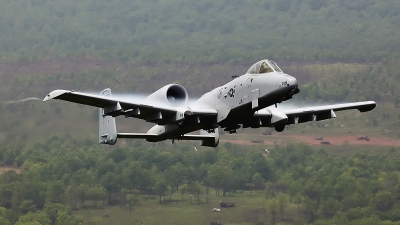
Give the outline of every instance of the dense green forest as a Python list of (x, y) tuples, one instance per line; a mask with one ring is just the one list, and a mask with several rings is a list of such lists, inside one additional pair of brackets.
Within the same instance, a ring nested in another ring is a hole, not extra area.
[[(35, 224), (28, 222), (41, 221), (40, 224), (80, 224), (80, 220), (72, 217), (70, 209), (81, 211), (88, 207), (110, 205), (118, 205), (126, 210), (130, 207), (138, 209), (145, 206), (147, 201), (157, 202), (162, 205), (172, 201), (187, 204), (188, 195), (193, 196), (192, 204), (208, 204), (208, 198), (215, 196), (223, 197), (250, 191), (262, 191), (265, 202), (261, 216), (268, 212), (266, 224), (286, 218), (292, 220), (297, 224), (399, 224), (400, 205), (396, 202), (400, 198), (399, 183), (400, 179), (399, 164), (400, 152), (393, 148), (361, 152), (353, 154), (339, 153), (356, 147), (346, 146), (339, 146), (330, 153), (323, 149), (314, 149), (302, 144), (298, 145), (276, 146), (266, 157), (258, 147), (243, 147), (226, 143), (215, 149), (204, 149), (195, 152), (191, 145), (169, 145), (161, 144), (153, 146), (145, 145), (140, 141), (130, 143), (124, 147), (110, 148), (94, 145), (87, 141), (77, 142), (74, 138), (54, 136), (44, 143), (22, 144), (0, 148), (0, 161), (5, 166), (20, 166), (18, 173), (9, 170), (0, 177), (0, 219), (5, 224)], [(287, 213), (289, 208), (296, 209), (291, 213)], [(145, 198), (155, 194), (157, 198)]]
[(359, 0), (355, 1), (335, 0), (265, 0), (245, 1), (211, 0), (198, 1), (176, 0), (127, 1), (87, 0), (83, 1), (73, 0), (17, 0), (11, 1), (3, 0), (0, 12), (0, 51), (3, 59), (35, 60), (39, 58), (80, 54), (99, 56), (121, 60), (187, 62), (217, 62), (257, 60), (266, 56), (270, 58), (309, 61), (320, 60), (349, 60), (361, 62), (387, 61), (399, 56), (400, 2), (395, 0)]

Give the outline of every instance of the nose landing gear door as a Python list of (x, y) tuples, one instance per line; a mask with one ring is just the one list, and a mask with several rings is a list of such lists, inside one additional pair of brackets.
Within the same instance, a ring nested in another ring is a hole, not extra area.
[(244, 104), (248, 103), (250, 101), (251, 97), (250, 95), (251, 91), (252, 82), (253, 78), (249, 78), (245, 81), (247, 82), (243, 85), (243, 97), (242, 99)]
[(260, 90), (258, 89), (254, 89), (256, 90), (252, 90), (250, 96), (251, 96), (252, 108), (253, 109), (257, 107), (258, 107), (258, 100), (260, 96)]
[(249, 78), (246, 80), (246, 84), (244, 85), (243, 96), (243, 101), (244, 103), (248, 103), (251, 102), (252, 104), (252, 109), (258, 107), (258, 99), (260, 96), (260, 90), (253, 85), (253, 78)]

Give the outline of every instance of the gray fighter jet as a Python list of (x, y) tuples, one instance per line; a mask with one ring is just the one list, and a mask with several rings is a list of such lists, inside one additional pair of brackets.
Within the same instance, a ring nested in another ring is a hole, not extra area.
[[(268, 106), (273, 106), (290, 99), (299, 92), (297, 80), (292, 76), (285, 73), (271, 60), (265, 59), (254, 64), (244, 75), (236, 76), (228, 83), (205, 94), (192, 103), (188, 104), (188, 94), (185, 88), (178, 84), (168, 84), (141, 101), (112, 97), (110, 88), (103, 90), (99, 95), (65, 90), (54, 90), (45, 97), (43, 101), (57, 99), (96, 107), (100, 108), (99, 119), (99, 143), (113, 145), (117, 142), (117, 138), (130, 138), (145, 139), (150, 142), (157, 142), (167, 140), (202, 140), (202, 146), (215, 147), (219, 144), (219, 127), (230, 133), (236, 133), (236, 129), (243, 128), (274, 127), (276, 131), (282, 132), (287, 125), (336, 118), (335, 111), (354, 109), (364, 112), (374, 109), (377, 104), (373, 101), (369, 101), (321, 106), (283, 110)], [(118, 116), (132, 117), (142, 119), (155, 124), (147, 133), (117, 133), (115, 118)], [(200, 135), (189, 134), (200, 129)]]

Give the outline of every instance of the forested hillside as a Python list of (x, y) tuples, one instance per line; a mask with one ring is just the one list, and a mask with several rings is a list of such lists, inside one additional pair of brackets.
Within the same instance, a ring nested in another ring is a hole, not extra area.
[(144, 61), (151, 60), (205, 62), (249, 61), (264, 58), (267, 54), (269, 58), (311, 61), (318, 60), (386, 61), (399, 55), (400, 49), (398, 38), (400, 34), (400, 2), (396, 0), (359, 0), (355, 1), (335, 0), (257, 0), (253, 1), (207, 0), (200, 1), (190, 0), (137, 0), (133, 1), (121, 0), (112, 1), (102, 0), (28, 0), (3, 0), (0, 12), (0, 51), (3, 59), (13, 59), (28, 60), (51, 56), (63, 56), (74, 53), (99, 55), (116, 59)]

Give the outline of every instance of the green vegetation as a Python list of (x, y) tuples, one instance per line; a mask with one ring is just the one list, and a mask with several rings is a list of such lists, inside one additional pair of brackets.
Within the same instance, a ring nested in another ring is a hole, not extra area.
[[(396, 202), (399, 197), (399, 183), (400, 177), (398, 163), (400, 152), (393, 148), (388, 148), (386, 153), (358, 149), (357, 153), (346, 153), (330, 154), (323, 149), (313, 149), (303, 144), (282, 146), (276, 145), (267, 157), (263, 157), (261, 149), (257, 147), (242, 147), (226, 143), (215, 149), (203, 148), (195, 152), (190, 145), (144, 145), (140, 141), (129, 143), (124, 147), (110, 148), (83, 142), (76, 142), (76, 139), (55, 136), (43, 143), (38, 142), (32, 145), (17, 145), (0, 148), (2, 166), (20, 166), (19, 173), (8, 171), (1, 176), (0, 182), (1, 218), (11, 224), (24, 224), (37, 221), (43, 224), (79, 224), (82, 218), (87, 225), (93, 222), (100, 224), (108, 224), (111, 219), (119, 224), (131, 222), (135, 224), (158, 224), (163, 221), (173, 224), (202, 224), (220, 220), (227, 224), (252, 224), (260, 220), (267, 224), (338, 224), (361, 224), (371, 220), (376, 224), (398, 224), (400, 207)], [(235, 208), (223, 210), (221, 214), (211, 212), (211, 208), (218, 207), (221, 200), (235, 203)], [(342, 148), (357, 148), (349, 146), (334, 147), (340, 152)], [(158, 217), (153, 217), (156, 210)]]
[(1, 58), (24, 62), (48, 57), (72, 55), (87, 55), (98, 56), (126, 61), (131, 60), (137, 61), (200, 62), (255, 61), (267, 55), (272, 58), (308, 61), (320, 60), (387, 61), (399, 56), (399, 46), (398, 42), (400, 13), (400, 3), (395, 0), (360, 0), (356, 1), (328, 0), (319, 1), (313, 0), (258, 0), (248, 2), (219, 0), (193, 1), (174, 0), (160, 1), (125, 1), (88, 0), (82, 1), (72, 0), (57, 0), (53, 1), (41, 0), (4, 1), (0, 10), (0, 52), (8, 53)]

